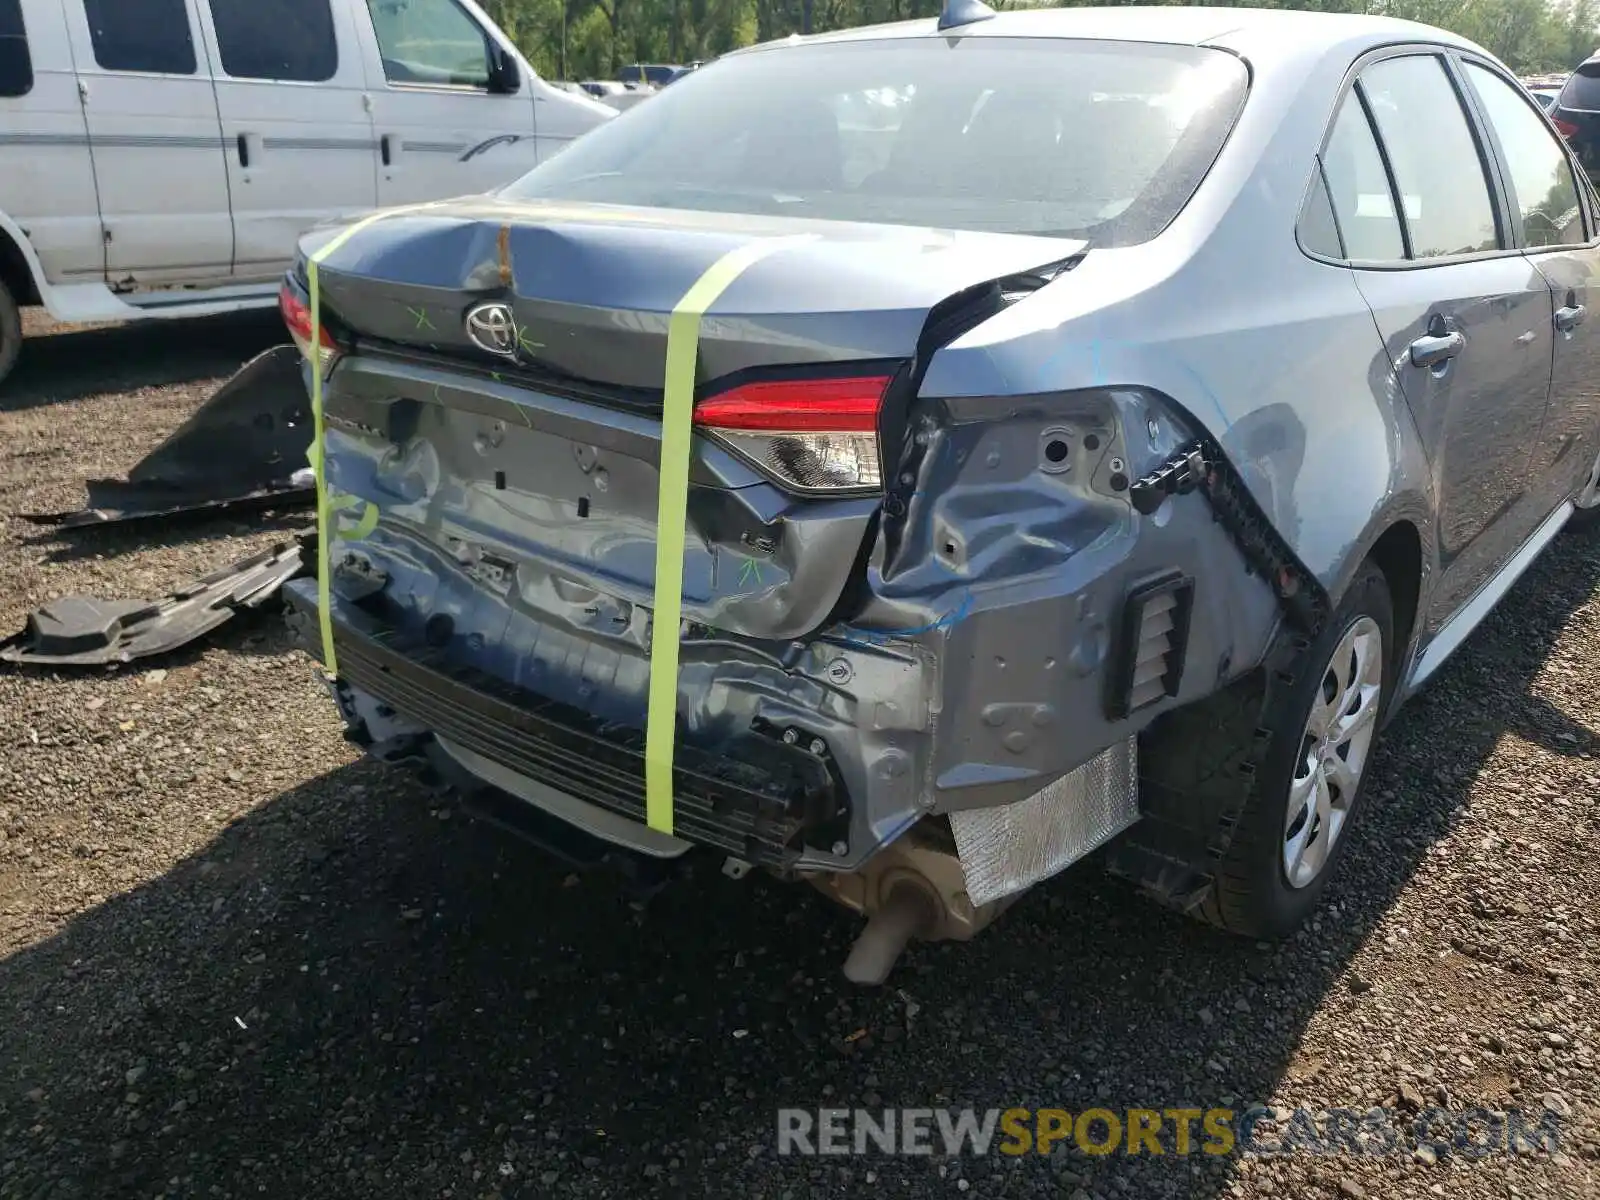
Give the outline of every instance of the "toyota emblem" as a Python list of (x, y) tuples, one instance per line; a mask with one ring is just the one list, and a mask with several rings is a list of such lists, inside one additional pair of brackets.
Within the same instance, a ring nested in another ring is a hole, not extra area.
[(499, 356), (515, 358), (518, 346), (518, 338), (514, 314), (509, 306), (500, 302), (487, 302), (473, 307), (466, 315), (466, 330), (471, 341), (481, 349)]

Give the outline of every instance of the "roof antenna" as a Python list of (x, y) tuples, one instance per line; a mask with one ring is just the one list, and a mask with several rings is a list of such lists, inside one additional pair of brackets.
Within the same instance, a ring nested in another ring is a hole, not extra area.
[(976, 23), (994, 17), (997, 12), (981, 0), (944, 0), (938, 20), (937, 28), (940, 32), (953, 28)]

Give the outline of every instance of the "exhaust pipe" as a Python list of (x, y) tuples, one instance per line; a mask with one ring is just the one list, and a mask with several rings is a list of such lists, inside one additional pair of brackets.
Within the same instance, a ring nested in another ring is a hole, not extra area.
[(854, 943), (842, 970), (852, 984), (883, 985), (910, 941), (969, 940), (989, 924), (1017, 898), (1010, 896), (975, 907), (966, 890), (966, 877), (944, 819), (925, 819), (852, 874), (817, 873), (807, 876), (809, 882), (838, 903), (866, 916), (867, 924)]
[(913, 937), (928, 937), (939, 922), (940, 904), (925, 882), (903, 877), (894, 883), (887, 897), (869, 918), (867, 926), (858, 937), (844, 965), (844, 975), (852, 983), (875, 986), (883, 984)]

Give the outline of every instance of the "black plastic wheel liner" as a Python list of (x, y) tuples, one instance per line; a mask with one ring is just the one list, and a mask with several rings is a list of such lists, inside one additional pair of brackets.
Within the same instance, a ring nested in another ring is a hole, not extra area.
[(193, 581), (160, 600), (106, 600), (85, 595), (58, 599), (29, 615), (25, 631), (0, 644), (0, 661), (21, 666), (57, 667), (108, 665), (168, 653), (196, 640), (230, 620), (240, 610), (258, 608), (275, 596), (286, 581), (306, 569), (302, 543), (289, 541)]
[(296, 347), (287, 345), (267, 350), (240, 369), (177, 430), (129, 471), (125, 480), (87, 480), (88, 502), (83, 509), (66, 513), (26, 515), (29, 521), (71, 530), (173, 515), (250, 507), (290, 507), (313, 501), (307, 457), (314, 431), (302, 371), (303, 358)]

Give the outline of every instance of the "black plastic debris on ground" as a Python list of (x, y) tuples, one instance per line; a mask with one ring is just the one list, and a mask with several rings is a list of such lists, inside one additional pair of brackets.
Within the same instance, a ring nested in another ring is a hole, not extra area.
[(282, 508), (311, 503), (315, 496), (314, 478), (306, 460), (314, 431), (302, 371), (303, 359), (297, 348), (287, 344), (267, 351), (251, 360), (154, 451), (133, 467), (124, 480), (88, 480), (86, 508), (66, 513), (25, 515), (27, 520), (68, 531), (184, 514), (210, 514), (244, 508)]
[(283, 584), (305, 569), (304, 539), (275, 546), (190, 583), (161, 600), (106, 600), (89, 596), (74, 596), (53, 601), (29, 616), (25, 631), (0, 644), (0, 661), (22, 666), (68, 667), (115, 664), (168, 653), (207, 635), (242, 610), (258, 608), (276, 596)]

